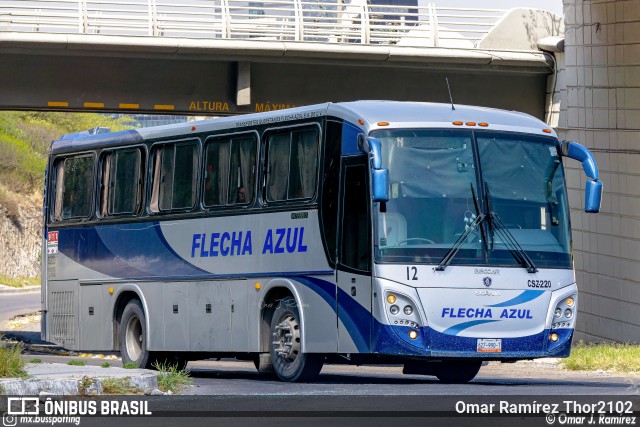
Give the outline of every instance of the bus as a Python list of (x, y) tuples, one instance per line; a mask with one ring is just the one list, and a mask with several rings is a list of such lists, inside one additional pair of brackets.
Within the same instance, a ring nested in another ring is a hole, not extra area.
[(164, 359), (184, 367), (187, 361), (216, 357), (253, 361), (259, 372), (289, 382), (314, 380), (325, 363), (404, 365), (404, 374), (433, 375), (445, 383), (462, 383), (474, 379), (483, 362), (569, 356), (579, 300), (573, 267), (569, 206), (562, 158), (579, 160), (587, 176), (584, 197), (585, 212), (598, 212), (603, 188), (591, 152), (575, 142), (561, 141), (545, 123), (525, 113), (451, 104), (379, 101), (353, 101), (109, 133), (67, 135), (51, 144), (45, 184), (42, 307), (42, 338), (75, 351), (120, 351), (123, 360), (148, 369)]

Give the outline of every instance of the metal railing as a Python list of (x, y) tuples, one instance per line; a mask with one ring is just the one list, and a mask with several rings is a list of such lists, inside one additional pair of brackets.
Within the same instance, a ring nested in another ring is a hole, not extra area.
[(107, 35), (219, 39), (242, 39), (367, 44), (393, 44), (409, 46), (448, 46), (473, 48), (504, 14), (506, 10), (435, 7), (432, 3), (425, 6), (401, 6), (369, 5), (363, 0), (353, 0), (348, 5), (341, 0), (285, 0), (263, 1), (212, 0), (5, 0), (0, 3), (0, 32), (22, 32), (96, 34)]

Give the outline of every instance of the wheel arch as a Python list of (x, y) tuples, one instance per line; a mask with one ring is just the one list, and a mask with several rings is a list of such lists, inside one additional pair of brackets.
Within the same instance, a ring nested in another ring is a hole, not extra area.
[[(294, 298), (299, 308), (300, 322), (303, 332), (305, 329), (305, 313), (303, 309), (302, 298), (296, 286), (291, 280), (279, 278), (270, 280), (263, 288), (263, 296), (260, 300), (260, 352), (269, 352), (271, 337), (271, 321), (277, 305), (277, 301), (289, 296)], [(303, 336), (301, 349), (304, 353), (305, 347), (305, 336)]]
[[(114, 350), (119, 351), (120, 349), (119, 337), (120, 331), (120, 322), (125, 307), (130, 301), (136, 299), (140, 301), (145, 315), (145, 323), (146, 331), (150, 331), (150, 325), (147, 302), (141, 289), (136, 284), (126, 284), (117, 288), (117, 292), (116, 290), (113, 311), (113, 344)], [(148, 339), (146, 343), (148, 351), (149, 344)]]

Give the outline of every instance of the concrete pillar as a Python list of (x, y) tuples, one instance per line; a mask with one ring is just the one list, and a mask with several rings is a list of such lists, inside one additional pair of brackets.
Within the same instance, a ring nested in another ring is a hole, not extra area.
[(574, 260), (578, 285), (580, 290), (577, 338), (597, 341), (608, 340), (640, 342), (640, 0), (564, 0), (565, 38), (564, 66), (556, 88), (554, 109), (551, 114), (561, 138), (577, 141), (591, 149), (596, 155), (604, 185), (601, 214), (587, 214), (582, 211), (585, 179), (579, 164), (570, 160), (565, 161), (572, 217)]

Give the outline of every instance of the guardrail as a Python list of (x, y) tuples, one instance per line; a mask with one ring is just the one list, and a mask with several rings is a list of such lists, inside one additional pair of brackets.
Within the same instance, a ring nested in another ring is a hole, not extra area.
[(391, 6), (366, 4), (366, 0), (351, 0), (350, 4), (339, 0), (286, 0), (264, 1), (214, 0), (5, 0), (0, 3), (0, 32), (78, 33), (83, 34), (220, 39), (244, 39), (362, 44), (393, 44), (411, 46), (475, 47), (482, 38), (507, 11), (497, 9), (441, 8), (430, 3), (425, 6)]

